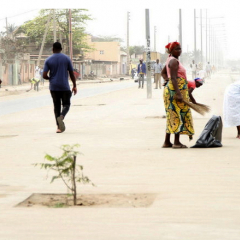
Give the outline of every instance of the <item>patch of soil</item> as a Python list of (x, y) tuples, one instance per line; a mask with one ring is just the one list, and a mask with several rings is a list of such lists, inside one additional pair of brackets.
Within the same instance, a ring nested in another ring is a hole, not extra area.
[[(143, 207), (145, 208), (151, 206), (155, 199), (158, 194), (150, 193), (145, 194), (90, 194), (78, 195), (77, 200), (77, 207), (103, 207), (126, 208), (133, 208), (131, 207), (138, 208)], [(64, 207), (68, 207), (73, 206), (73, 197), (66, 194), (40, 194), (36, 193), (38, 194), (33, 194), (28, 198), (22, 202), (17, 205), (17, 207), (57, 207), (55, 208)]]

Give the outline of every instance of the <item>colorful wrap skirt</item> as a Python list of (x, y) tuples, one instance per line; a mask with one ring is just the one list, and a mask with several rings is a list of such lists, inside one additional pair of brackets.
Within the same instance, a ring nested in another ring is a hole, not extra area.
[[(172, 83), (171, 79), (169, 79), (169, 81), (165, 87), (164, 90), (164, 102), (166, 113), (167, 122), (166, 129), (166, 133), (173, 134), (184, 134), (188, 135), (191, 140), (194, 133), (193, 123), (191, 111), (188, 105), (187, 105), (183, 102), (177, 102), (174, 97), (176, 92)], [(177, 78), (177, 81), (178, 87), (184, 99), (188, 100), (189, 102), (188, 84), (187, 80), (183, 78)]]

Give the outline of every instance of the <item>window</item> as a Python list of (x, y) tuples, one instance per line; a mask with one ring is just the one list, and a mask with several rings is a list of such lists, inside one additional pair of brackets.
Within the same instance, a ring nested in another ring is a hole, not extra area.
[(104, 54), (104, 50), (100, 50), (100, 55), (103, 55)]

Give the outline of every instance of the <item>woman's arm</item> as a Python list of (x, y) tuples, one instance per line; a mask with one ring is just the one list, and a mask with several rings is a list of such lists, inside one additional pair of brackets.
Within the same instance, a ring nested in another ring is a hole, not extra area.
[(169, 65), (170, 71), (172, 83), (174, 87), (176, 94), (176, 100), (180, 102), (184, 101), (183, 100), (182, 94), (181, 93), (178, 87), (177, 80), (177, 74), (179, 66), (179, 62), (177, 60), (173, 59), (169, 62)]
[(167, 74), (166, 65), (165, 65), (161, 72), (161, 75), (165, 81), (163, 85), (164, 87), (166, 85), (169, 80)]
[(192, 103), (196, 104), (197, 103), (192, 94), (192, 93), (194, 89), (193, 88), (189, 88), (188, 90), (190, 99)]

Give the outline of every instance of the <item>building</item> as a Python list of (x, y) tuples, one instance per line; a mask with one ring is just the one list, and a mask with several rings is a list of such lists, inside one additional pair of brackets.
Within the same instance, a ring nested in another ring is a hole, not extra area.
[(92, 42), (91, 37), (92, 36), (88, 36), (87, 39), (87, 43), (91, 46), (93, 50), (84, 54), (84, 65), (83, 74), (86, 75), (90, 74), (91, 70), (96, 76), (116, 76), (122, 73), (123, 66), (120, 65), (125, 63), (120, 60), (125, 61), (123, 54), (121, 58), (120, 43), (118, 42)]

